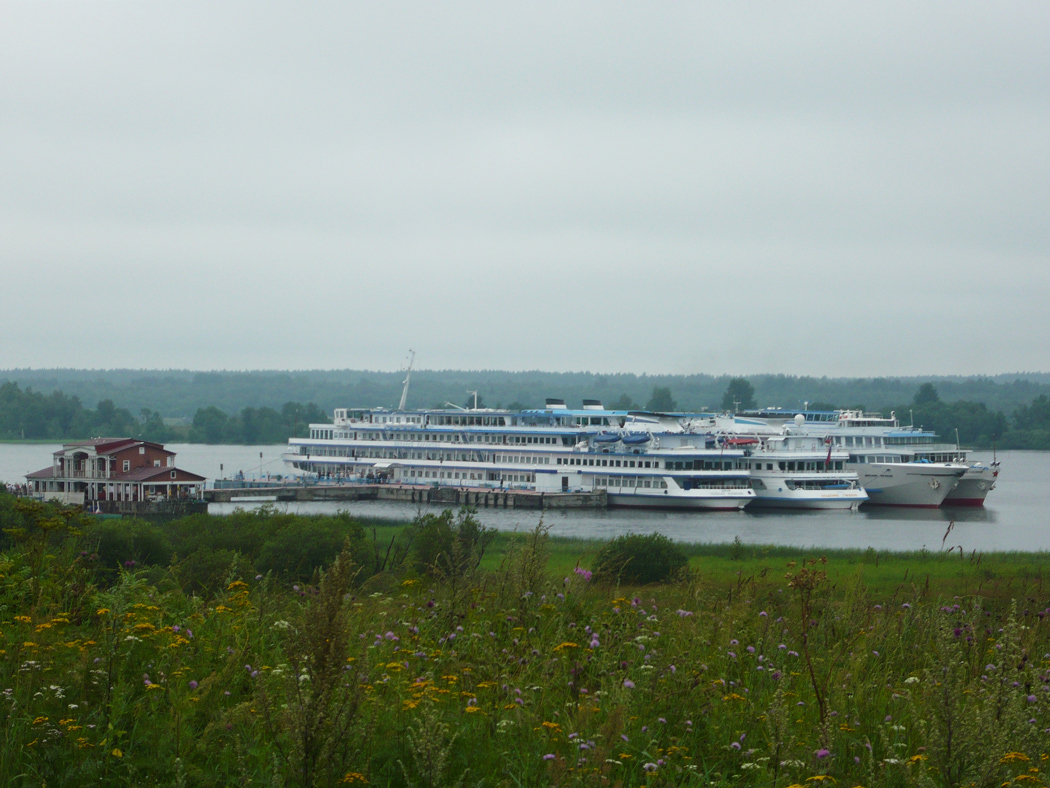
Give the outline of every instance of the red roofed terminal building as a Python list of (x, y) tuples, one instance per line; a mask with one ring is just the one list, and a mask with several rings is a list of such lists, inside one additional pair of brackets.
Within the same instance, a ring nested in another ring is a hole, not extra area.
[(57, 500), (65, 504), (88, 505), (105, 501), (138, 502), (157, 500), (200, 500), (203, 496), (205, 478), (175, 467), (175, 453), (166, 449), (160, 444), (129, 438), (96, 438), (64, 444), (61, 450), (54, 452), (52, 466), (26, 475), (31, 494), (46, 500)]

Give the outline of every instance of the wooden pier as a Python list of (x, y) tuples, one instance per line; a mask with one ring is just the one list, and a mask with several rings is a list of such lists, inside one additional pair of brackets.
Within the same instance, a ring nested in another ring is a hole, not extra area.
[(524, 490), (504, 490), (377, 484), (316, 484), (304, 486), (258, 486), (210, 489), (204, 492), (205, 501), (216, 503), (239, 503), (339, 501), (343, 502), (375, 500), (438, 505), (518, 509), (571, 509), (586, 508), (603, 509), (607, 507), (607, 497), (605, 491), (564, 493), (540, 492)]

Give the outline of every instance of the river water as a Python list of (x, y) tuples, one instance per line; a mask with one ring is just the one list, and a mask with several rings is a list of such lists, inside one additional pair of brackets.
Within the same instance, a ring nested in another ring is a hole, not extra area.
[[(985, 507), (948, 509), (864, 508), (857, 512), (780, 512), (760, 511), (691, 513), (625, 510), (549, 510), (542, 515), (554, 535), (606, 539), (626, 533), (659, 532), (679, 541), (723, 543), (738, 537), (745, 543), (834, 548), (868, 548), (895, 550), (942, 549), (960, 546), (966, 551), (1050, 551), (1050, 452), (1014, 452), (999, 452), (1002, 469), (996, 488), (990, 493)], [(288, 474), (280, 459), (284, 446), (215, 446), (195, 444), (169, 444), (179, 467), (214, 479), (243, 471), (246, 476)], [(47, 466), (58, 444), (0, 444), (0, 480), (12, 483), (24, 482), (24, 473)], [(364, 516), (410, 519), (418, 510), (417, 505), (374, 501), (350, 503), (301, 503), (277, 504), (279, 509), (301, 513), (333, 513), (341, 510)], [(477, 513), (483, 524), (503, 530), (529, 530), (539, 522), (539, 511), (483, 509)], [(235, 505), (211, 504), (209, 511), (216, 514), (229, 513)], [(992, 453), (974, 452), (973, 458), (990, 462)]]

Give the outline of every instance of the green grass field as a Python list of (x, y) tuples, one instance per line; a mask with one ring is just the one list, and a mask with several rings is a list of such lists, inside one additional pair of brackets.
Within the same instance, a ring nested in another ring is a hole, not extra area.
[[(547, 537), (545, 533), (487, 535), (452, 515), (412, 525), (334, 517), (306, 518), (265, 512), (220, 518), (200, 516), (164, 524), (90, 520), (0, 497), (4, 537), (0, 558), (0, 785), (331, 786), (866, 786), (1045, 786), (1050, 750), (1050, 598), (1043, 586), (1044, 554), (948, 554), (802, 550), (734, 544), (687, 546), (688, 570), (667, 582), (634, 587), (591, 575), (603, 543)], [(470, 530), (485, 555), (454, 540)]]

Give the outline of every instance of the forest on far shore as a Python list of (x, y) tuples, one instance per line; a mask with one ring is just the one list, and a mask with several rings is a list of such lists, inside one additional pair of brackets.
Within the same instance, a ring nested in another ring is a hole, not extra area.
[[(902, 423), (924, 427), (965, 446), (1050, 450), (1050, 384), (1040, 375), (997, 382), (993, 379), (817, 379), (762, 376), (694, 380), (711, 376), (601, 376), (587, 385), (588, 373), (533, 373), (561, 379), (542, 391), (528, 373), (503, 373), (503, 383), (481, 381), (496, 373), (439, 373), (423, 371), (413, 374), (408, 407), (473, 406), (476, 391), (478, 407), (540, 408), (547, 396), (561, 396), (571, 408), (593, 396), (612, 409), (700, 412), (716, 412), (771, 406), (793, 409), (830, 410), (846, 408), (895, 413)], [(275, 444), (308, 434), (308, 424), (329, 421), (334, 407), (394, 407), (401, 395), (400, 381), (360, 379), (355, 386), (343, 386), (342, 395), (304, 383), (305, 393), (324, 395), (306, 402), (291, 398), (275, 404), (271, 397), (286, 391), (289, 373), (194, 373), (193, 378), (205, 377), (207, 384), (184, 378), (179, 386), (177, 373), (141, 372), (142, 376), (169, 374), (174, 387), (187, 396), (200, 395), (194, 406), (171, 403), (171, 392), (153, 386), (157, 402), (143, 400), (143, 379), (126, 379), (123, 389), (109, 381), (87, 386), (84, 379), (67, 375), (68, 390), (34, 386), (0, 378), (0, 440), (68, 440), (99, 436), (130, 436), (153, 441), (222, 444)], [(127, 372), (91, 372), (103, 382), (108, 375), (120, 380)], [(113, 394), (89, 406), (95, 389)], [(803, 400), (795, 396), (809, 381), (812, 385)], [(567, 391), (585, 392), (578, 398), (565, 396)], [(714, 379), (721, 388), (711, 391)]]

